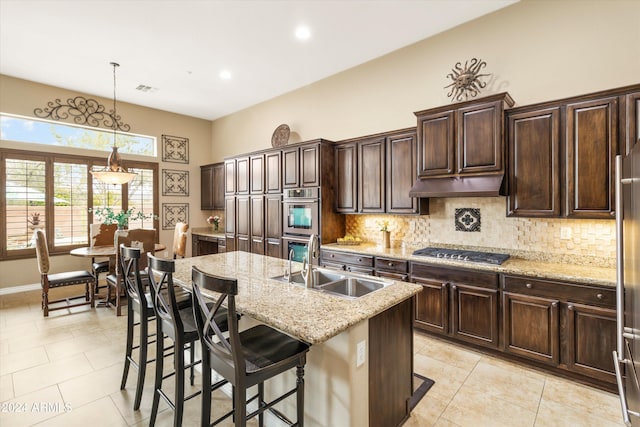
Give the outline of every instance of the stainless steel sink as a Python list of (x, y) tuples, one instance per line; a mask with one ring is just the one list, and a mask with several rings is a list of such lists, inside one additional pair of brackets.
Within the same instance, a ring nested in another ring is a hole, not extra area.
[[(335, 271), (316, 268), (311, 271), (314, 276), (314, 282), (316, 285), (316, 287), (324, 285), (337, 280), (343, 280), (346, 276)], [(300, 271), (294, 272), (291, 276), (291, 282), (296, 284), (300, 284), (304, 285), (305, 283), (304, 279)], [(287, 275), (280, 275), (278, 276), (272, 277), (272, 279), (286, 282), (290, 281)]]
[(391, 284), (391, 282), (380, 280), (372, 280), (359, 277), (347, 276), (347, 277), (317, 287), (318, 290), (350, 298), (357, 298), (381, 289)]

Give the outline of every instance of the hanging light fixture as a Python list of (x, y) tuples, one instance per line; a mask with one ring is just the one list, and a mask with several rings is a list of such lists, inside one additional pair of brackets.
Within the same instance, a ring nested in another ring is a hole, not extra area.
[(114, 185), (118, 184), (122, 185), (131, 182), (137, 174), (128, 172), (122, 165), (122, 162), (118, 150), (116, 138), (117, 136), (117, 127), (118, 117), (116, 111), (116, 68), (119, 67), (119, 63), (112, 62), (109, 64), (113, 66), (113, 86), (114, 90), (113, 97), (113, 144), (112, 151), (109, 156), (107, 162), (107, 166), (103, 170), (97, 171), (91, 171), (92, 175), (97, 179), (105, 183)]

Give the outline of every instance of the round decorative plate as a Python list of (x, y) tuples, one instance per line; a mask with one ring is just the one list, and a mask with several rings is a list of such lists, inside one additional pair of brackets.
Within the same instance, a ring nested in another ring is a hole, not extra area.
[(281, 147), (287, 144), (289, 139), (290, 133), (290, 129), (288, 125), (282, 124), (276, 128), (272, 136), (272, 147)]

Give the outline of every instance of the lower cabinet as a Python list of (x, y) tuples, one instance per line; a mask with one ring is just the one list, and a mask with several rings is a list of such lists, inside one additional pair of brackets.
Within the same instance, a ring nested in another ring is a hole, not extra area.
[(459, 269), (440, 267), (418, 263), (411, 263), (411, 281), (418, 284), (422, 285), (423, 289), (416, 298), (415, 321), (418, 328), (450, 336), (454, 338), (487, 347), (498, 348), (499, 343), (498, 322), (498, 274)]
[(220, 238), (208, 235), (201, 235), (196, 233), (192, 233), (192, 256), (199, 256), (211, 254), (215, 254), (225, 252), (226, 244), (226, 239), (220, 236)]
[(320, 265), (324, 267), (344, 271), (373, 275), (374, 273), (374, 257), (370, 255), (357, 254), (321, 249), (321, 258)]
[(409, 277), (408, 272), (408, 261), (394, 259), (382, 257), (375, 257), (375, 261), (374, 263), (376, 276), (401, 281), (408, 281)]

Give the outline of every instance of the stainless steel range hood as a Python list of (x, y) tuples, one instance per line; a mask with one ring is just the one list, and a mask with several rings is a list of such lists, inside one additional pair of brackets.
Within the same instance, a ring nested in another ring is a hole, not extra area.
[(493, 197), (502, 195), (503, 174), (496, 174), (492, 175), (468, 176), (459, 176), (443, 178), (425, 178), (417, 180), (408, 194), (412, 197), (426, 198), (443, 197)]

